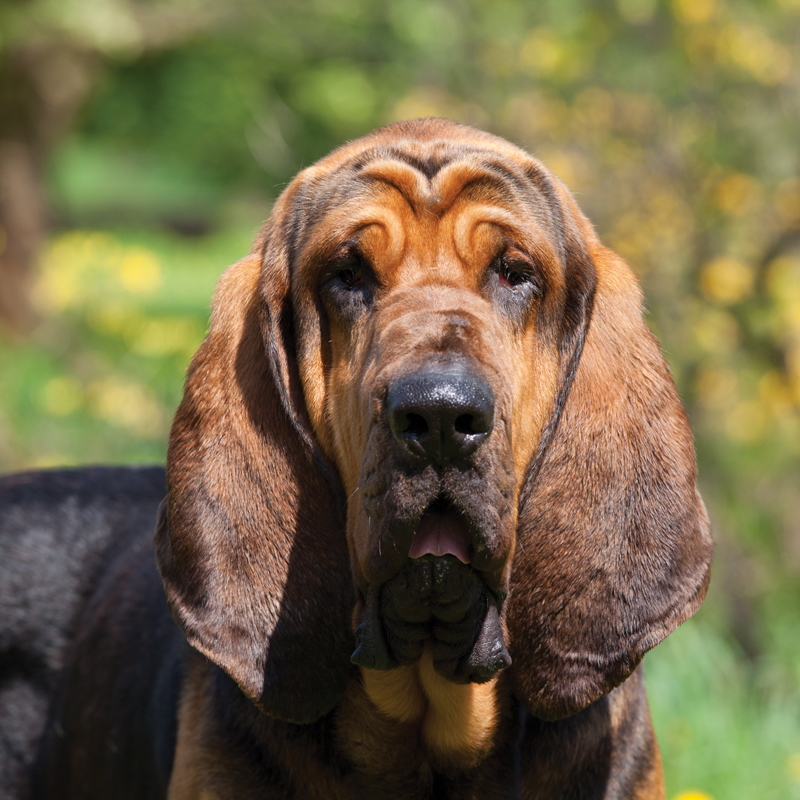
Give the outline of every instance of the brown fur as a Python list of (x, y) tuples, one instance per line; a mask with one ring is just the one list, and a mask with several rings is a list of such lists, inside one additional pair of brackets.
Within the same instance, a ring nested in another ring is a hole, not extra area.
[[(664, 798), (661, 766), (638, 665), (643, 655), (696, 610), (706, 591), (711, 551), (707, 517), (697, 491), (692, 438), (666, 365), (642, 319), (640, 291), (628, 266), (601, 243), (565, 188), (539, 163), (505, 141), (441, 119), (396, 124), (343, 147), (299, 175), (280, 197), (251, 254), (228, 270), (217, 289), (209, 335), (192, 363), (169, 443), (167, 512), (156, 533), (156, 552), (170, 607), (191, 644), (210, 661), (194, 658), (183, 692), (170, 799), (226, 797)], [(416, 661), (382, 650), (374, 598), (404, 569), (414, 528), (427, 505), (444, 493), (474, 529), (472, 564), (500, 617), (499, 634), (514, 663), (504, 671), (486, 667), (485, 682), (452, 682), (428, 642)], [(386, 396), (392, 384), (419, 366), (441, 362), (467, 364), (492, 389), (494, 429), (467, 468), (438, 471), (430, 465), (408, 470), (387, 423)], [(526, 263), (535, 285), (526, 301), (497, 282), (497, 258), (502, 252), (509, 263)], [(365, 295), (331, 288), (341, 264), (352, 265), (354, 246), (365, 271)], [(357, 637), (364, 654), (358, 670), (350, 663)]]

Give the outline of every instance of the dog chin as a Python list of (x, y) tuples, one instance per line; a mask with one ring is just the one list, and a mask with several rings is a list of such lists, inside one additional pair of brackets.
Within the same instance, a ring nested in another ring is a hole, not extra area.
[(360, 620), (356, 630), (357, 647), (352, 657), (353, 663), (366, 668), (383, 670), (414, 664), (429, 644), (435, 671), (454, 683), (483, 682), (490, 679), (501, 669), (510, 665), (511, 661), (506, 648), (501, 620), (502, 600), (488, 587), (481, 574), (452, 553), (441, 555), (426, 553), (408, 561), (398, 574), (379, 586), (367, 585)]

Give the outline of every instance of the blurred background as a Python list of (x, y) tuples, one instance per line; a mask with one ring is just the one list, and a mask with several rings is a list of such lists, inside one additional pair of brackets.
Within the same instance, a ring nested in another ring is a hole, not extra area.
[(646, 291), (649, 324), (660, 339), (695, 427), (702, 491), (712, 517), (717, 548), (712, 587), (702, 612), (645, 659), (652, 707), (664, 757), (669, 797), (690, 800), (800, 797), (800, 0), (325, 0), (140, 0), (0, 0), (0, 471), (80, 463), (161, 462), (188, 361), (204, 335), (214, 283), (225, 266), (243, 256), (272, 202), (295, 172), (347, 140), (396, 119), (442, 115), (503, 135), (541, 159), (566, 181), (608, 245), (630, 260)]

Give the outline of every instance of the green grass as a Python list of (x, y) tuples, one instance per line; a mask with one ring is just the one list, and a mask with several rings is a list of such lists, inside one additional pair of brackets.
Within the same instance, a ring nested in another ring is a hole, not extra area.
[(717, 800), (793, 800), (800, 797), (800, 699), (790, 686), (767, 686), (767, 665), (751, 665), (741, 653), (704, 619), (702, 610), (697, 618), (686, 623), (645, 658), (645, 671), (652, 714), (663, 756), (669, 798), (691, 790), (702, 791)]

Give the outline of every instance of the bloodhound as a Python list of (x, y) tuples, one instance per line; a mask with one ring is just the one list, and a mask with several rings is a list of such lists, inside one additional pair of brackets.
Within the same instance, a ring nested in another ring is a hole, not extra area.
[(544, 166), (504, 140), (451, 122), (429, 119), (394, 124), (344, 146), (300, 174), (282, 194), (249, 255), (226, 271), (216, 293), (208, 336), (192, 362), (170, 438), (166, 497), (155, 528), (155, 555), (166, 601), (143, 533), (105, 536), (101, 569), (81, 608), (36, 762), (36, 798), (292, 798), (328, 800), (412, 798), (663, 799), (663, 774), (639, 665), (644, 654), (696, 611), (706, 593), (712, 546), (699, 493), (690, 427), (656, 342), (643, 323), (639, 287), (625, 262), (603, 246), (565, 187)]

